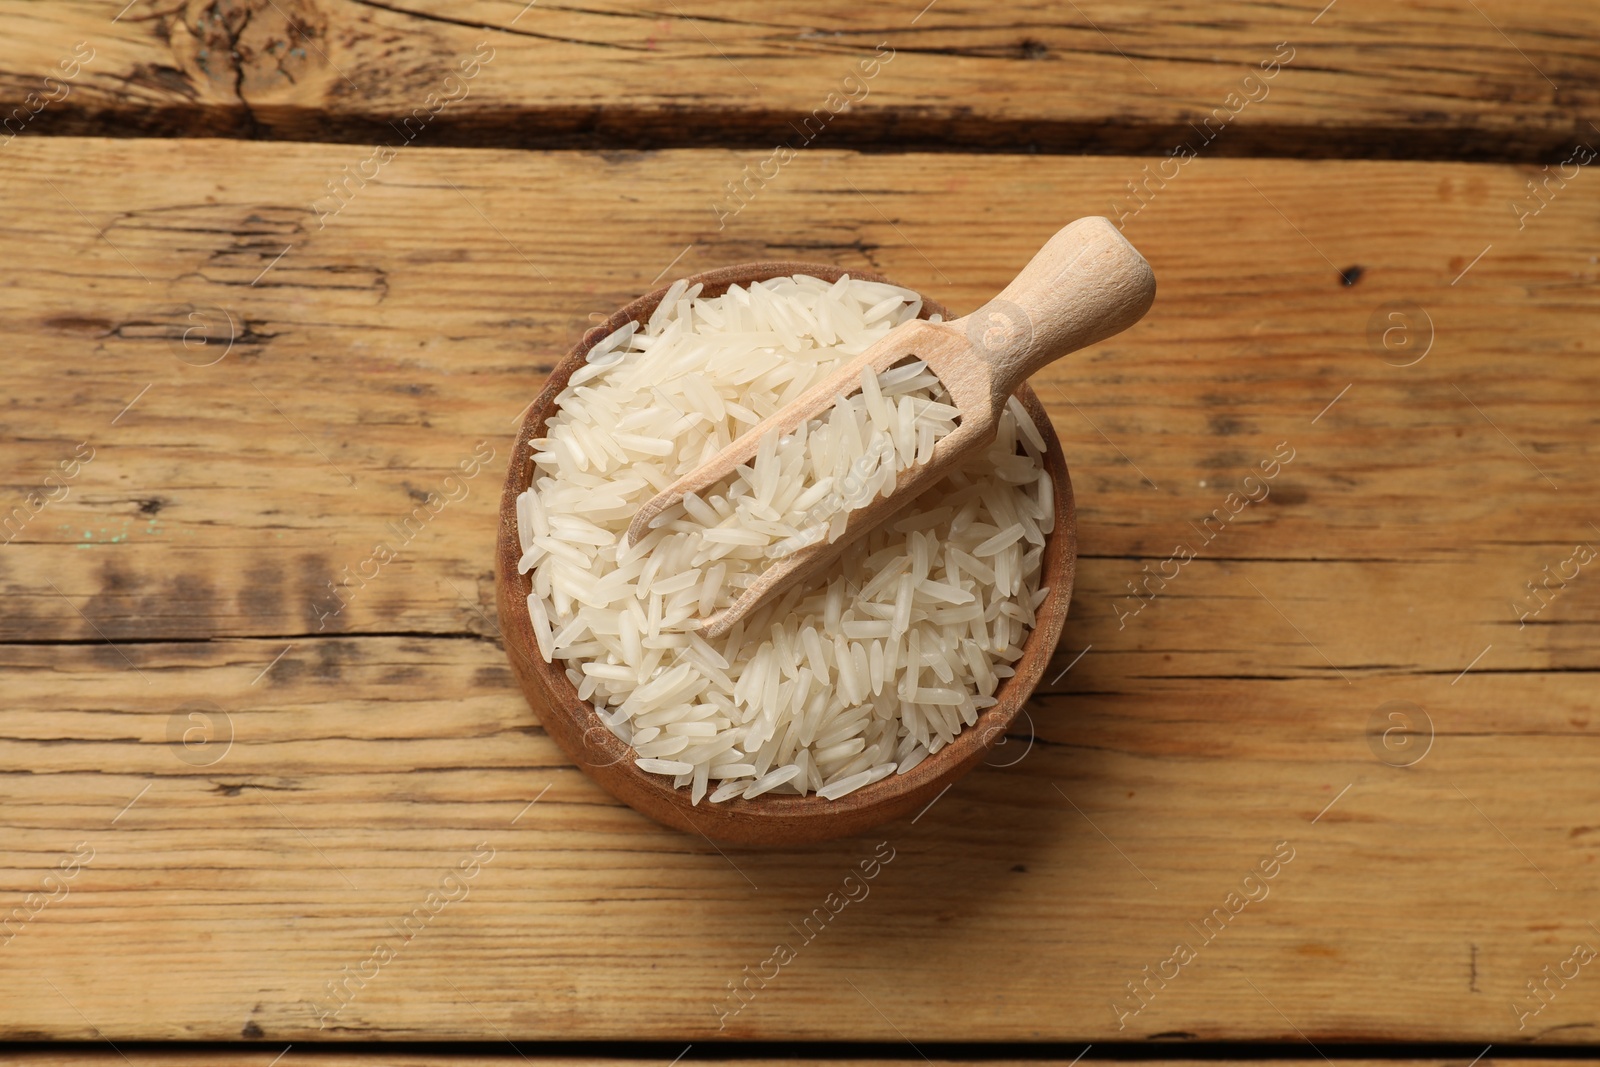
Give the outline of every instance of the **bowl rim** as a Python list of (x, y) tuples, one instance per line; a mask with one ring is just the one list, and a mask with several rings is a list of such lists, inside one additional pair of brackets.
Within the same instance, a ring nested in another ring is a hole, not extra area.
[[(552, 368), (543, 389), (522, 414), (501, 498), (495, 566), (499, 619), (508, 658), (531, 709), (564, 753), (607, 791), (656, 821), (732, 843), (767, 845), (817, 841), (859, 832), (927, 803), (974, 766), (1007, 730), (1034, 690), (1057, 643), (1069, 608), (1075, 573), (1077, 536), (1072, 488), (1060, 442), (1040, 401), (1026, 384), (1016, 394), (1045, 440), (1044, 463), (1054, 482), (1055, 526), (1046, 539), (1041, 575), (1055, 574), (1011, 677), (1001, 681), (996, 701), (950, 743), (906, 773), (897, 773), (830, 802), (815, 795), (771, 794), (692, 806), (689, 787), (674, 787), (671, 778), (634, 767), (633, 748), (610, 731), (589, 701), (580, 700), (564, 669), (540, 657), (526, 605), (532, 578), (516, 570), (522, 553), (516, 527), (516, 498), (531, 484), (533, 469), (531, 439), (541, 437), (557, 397), (594, 345), (630, 320), (644, 325), (671, 287), (670, 283), (631, 301), (589, 331)], [(688, 285), (703, 284), (702, 295), (721, 295), (731, 286), (801, 273), (834, 283), (842, 276), (899, 285), (874, 272), (799, 261), (767, 260), (735, 264), (685, 277)], [(920, 318), (938, 313), (948, 322), (952, 317), (943, 304), (916, 289), (923, 302)]]

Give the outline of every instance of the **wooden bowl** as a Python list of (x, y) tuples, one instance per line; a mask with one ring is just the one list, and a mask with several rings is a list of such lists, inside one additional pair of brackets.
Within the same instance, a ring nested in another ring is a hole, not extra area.
[[(1041, 403), (1026, 385), (1018, 395), (1046, 440), (1045, 464), (1055, 483), (1055, 526), (1046, 543), (1041, 579), (1050, 587), (1012, 677), (1003, 681), (992, 705), (948, 745), (905, 774), (896, 774), (835, 800), (769, 793), (757, 798), (691, 805), (689, 787), (674, 788), (670, 778), (637, 769), (631, 748), (612, 733), (587, 701), (580, 700), (564, 670), (544, 660), (538, 650), (526, 604), (532, 577), (517, 572), (521, 551), (516, 526), (516, 499), (530, 484), (534, 469), (530, 439), (542, 438), (557, 397), (594, 344), (630, 320), (646, 323), (668, 288), (663, 287), (626, 305), (585, 335), (554, 369), (542, 392), (526, 413), (512, 455), (501, 502), (496, 562), (498, 616), (511, 666), (526, 699), (548, 733), (578, 766), (614, 796), (659, 822), (720, 841), (745, 845), (780, 847), (857, 834), (886, 821), (918, 811), (982, 759), (992, 743), (1003, 735), (1036, 685), (1056, 645), (1069, 604), (1075, 568), (1076, 536), (1071, 484), (1060, 445)], [(845, 271), (833, 266), (769, 260), (732, 266), (689, 277), (689, 284), (702, 283), (704, 297), (722, 295), (729, 287), (800, 273), (835, 282)], [(935, 313), (952, 317), (940, 303), (923, 295), (922, 317)], [(881, 282), (887, 280), (870, 272), (850, 271), (852, 277)]]

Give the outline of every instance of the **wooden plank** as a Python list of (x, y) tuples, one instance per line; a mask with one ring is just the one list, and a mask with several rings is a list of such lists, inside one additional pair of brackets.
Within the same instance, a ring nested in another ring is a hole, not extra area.
[[(1571, 675), (1475, 678), (1471, 698), (1420, 693), (1446, 731), (1429, 757), (1405, 771), (1380, 764), (1362, 735), (1373, 706), (1408, 689), (1373, 685), (1347, 695), (1327, 683), (1190, 683), (1186, 691), (1125, 692), (1138, 684), (1086, 658), (1080, 685), (1100, 690), (1035, 708), (1055, 729), (1014, 766), (976, 771), (915, 823), (886, 827), (882, 837), (776, 855), (729, 850), (656, 828), (610, 802), (531, 727), (490, 642), (347, 638), (320, 664), (257, 695), (247, 684), (273, 650), (260, 641), (142, 646), (153, 687), (123, 683), (85, 647), (9, 649), (6, 761), (5, 809), (4, 894), (17, 906), (65, 859), (86, 857), (65, 896), (39, 909), (5, 947), (9, 966), (49, 979), (17, 988), (3, 1015), (8, 1038), (339, 1038), (858, 1038), (887, 1041), (1189, 1038), (1514, 1040), (1523, 984), (1595, 940), (1581, 903), (1594, 893), (1592, 740), (1567, 719), (1589, 708), (1591, 685)], [(1572, 1043), (1594, 1040), (1593, 999), (1580, 982), (1556, 994), (1528, 1030)], [(1207, 944), (1194, 931), (1275, 848), (1294, 858)], [(1198, 953), (1135, 1017), (1125, 984), (1166, 960), (1181, 940)], [(795, 932), (861, 862), (890, 859), (836, 919)], [(757, 973), (781, 941), (797, 956), (718, 1029), (732, 983)], [(167, 742), (205, 700), (227, 717), (211, 749)], [(457, 899), (395, 932), (436, 891)], [(459, 889), (446, 878), (477, 856), (480, 872)], [(1538, 709), (1507, 725), (1496, 718), (1536, 697)], [(961, 968), (932, 966), (929, 952), (961, 958)], [(343, 1001), (326, 988), (352, 982)]]
[[(639, 1057), (543, 1055), (536, 1049), (524, 1049), (520, 1058), (515, 1052), (500, 1056), (445, 1051), (426, 1053), (394, 1052), (388, 1049), (348, 1052), (318, 1049), (293, 1051), (293, 1063), (299, 1067), (347, 1067), (370, 1064), (378, 1054), (390, 1067), (493, 1067), (513, 1063), (531, 1063), (545, 1067), (624, 1067), (656, 1061)], [(114, 1051), (31, 1049), (10, 1054), (13, 1062), (33, 1067), (73, 1067), (127, 1062), (133, 1064), (204, 1063), (232, 1067), (237, 1064), (259, 1067), (265, 1049), (248, 1051), (167, 1047), (157, 1052), (132, 1049), (123, 1058)], [(1072, 1062), (1097, 1063), (1105, 1060), (1061, 1058), (947, 1058), (934, 1049), (934, 1058), (858, 1058), (849, 1056), (822, 1060), (838, 1067), (910, 1067), (917, 1064), (974, 1064), (980, 1067), (1018, 1067), (1024, 1063), (1044, 1067), (1065, 1067)], [(1462, 1060), (1409, 1056), (1405, 1058), (1341, 1058), (1340, 1062), (1356, 1067), (1461, 1067)], [(718, 1057), (714, 1061), (732, 1067), (801, 1067), (820, 1060), (802, 1057)], [(1328, 1062), (1321, 1059), (1253, 1058), (1206, 1060), (1221, 1067), (1305, 1067)], [(1521, 1057), (1485, 1057), (1488, 1067), (1528, 1067), (1551, 1060)], [(1136, 1061), (1154, 1067), (1175, 1067), (1193, 1060), (1149, 1058)], [(1564, 1057), (1558, 1061), (1571, 1067), (1588, 1067), (1596, 1061), (1575, 1057)], [(697, 1062), (692, 1056), (680, 1061), (690, 1065)]]
[[(496, 1067), (511, 1063), (530, 1063), (547, 1067), (625, 1067), (652, 1061), (633, 1057), (571, 1056), (547, 1056), (528, 1048), (520, 1058), (514, 1052), (505, 1056), (462, 1054), (449, 1051), (429, 1053), (392, 1052), (386, 1048), (381, 1051), (342, 1052), (319, 1049), (293, 1052), (296, 1067), (349, 1067), (371, 1063), (377, 1054), (390, 1067)], [(122, 1058), (115, 1051), (55, 1050), (33, 1049), (11, 1054), (13, 1062), (33, 1067), (73, 1067), (127, 1062), (132, 1064), (205, 1063), (232, 1067), (236, 1064), (260, 1067), (263, 1052), (167, 1047), (156, 1053), (133, 1048)], [(916, 1064), (975, 1064), (981, 1067), (1016, 1067), (1025, 1063), (1044, 1067), (1065, 1067), (1072, 1062), (1096, 1063), (1104, 1060), (1060, 1058), (946, 1058), (934, 1050), (936, 1058), (829, 1058), (823, 1061), (841, 1067), (911, 1067)], [(1352, 1067), (1462, 1067), (1457, 1059), (1409, 1057), (1405, 1058), (1341, 1058)], [(820, 1062), (813, 1058), (717, 1057), (716, 1062), (732, 1067), (799, 1067)], [(1326, 1060), (1275, 1058), (1220, 1059), (1207, 1059), (1221, 1067), (1308, 1067)], [(1550, 1059), (1486, 1057), (1488, 1067), (1531, 1067)], [(1175, 1067), (1190, 1060), (1149, 1058), (1136, 1061), (1151, 1067)], [(1590, 1067), (1594, 1060), (1564, 1056), (1559, 1062), (1572, 1067)], [(698, 1061), (687, 1057), (682, 1062), (692, 1064)]]
[[(0, 637), (26, 640), (46, 631), (113, 640), (345, 632), (491, 633), (473, 603), (485, 604), (494, 497), (513, 421), (538, 388), (542, 370), (591, 323), (673, 271), (783, 255), (874, 267), (970, 310), (998, 288), (1060, 219), (1106, 210), (1137, 162), (811, 155), (722, 231), (702, 226), (706, 176), (737, 168), (735, 154), (690, 152), (614, 161), (587, 154), (408, 152), (321, 229), (306, 206), (349, 149), (30, 141), (0, 161), (28, 208), (5, 223), (15, 274), (0, 299), (11, 318), (8, 507), (28, 520), (0, 562), (11, 600)], [(1280, 561), (1285, 593), (1335, 560), (1366, 595), (1345, 598), (1346, 665), (1458, 671), (1503, 626), (1551, 635), (1549, 645), (1506, 640), (1503, 666), (1585, 665), (1581, 595), (1518, 628), (1511, 603), (1593, 531), (1584, 493), (1594, 487), (1591, 401), (1600, 382), (1582, 324), (1594, 308), (1594, 196), (1586, 172), (1520, 233), (1507, 206), (1521, 179), (1511, 168), (1196, 162), (1126, 225), (1155, 265), (1162, 285), (1155, 310), (1132, 332), (1047, 374), (1039, 390), (1070, 447), (1087, 555), (1077, 613), (1115, 624), (1139, 602), (1111, 599), (1145, 574), (1118, 556), (1162, 562), (1181, 541), (1203, 557), (1135, 621), (1196, 610), (1182, 586), (1244, 557)], [(1432, 326), (1434, 350), (1413, 368), (1390, 367), (1368, 324), (1388, 304), (1410, 300), (1418, 338)], [(1275, 493), (1218, 529), (1201, 524), (1282, 441), (1295, 455)], [(349, 582), (378, 540), (408, 538), (400, 557), (334, 615), (328, 582)], [(31, 517), (28, 493), (88, 449), (67, 494)], [(1437, 628), (1393, 644), (1381, 621), (1409, 608)], [(1463, 616), (1453, 597), (1486, 564), (1498, 574)], [(222, 361), (197, 341), (207, 325), (238, 337)], [(597, 255), (590, 217), (627, 242), (615, 255)], [(486, 470), (449, 491), (443, 479), (493, 451)], [(416, 513), (429, 492), (466, 498)], [(1056, 219), (1033, 218), (1039, 197), (1058, 205)], [(1364, 270), (1355, 286), (1341, 284), (1343, 267)], [(24, 578), (45, 572), (61, 591)]]
[(775, 145), (1167, 153), (1184, 143), (1208, 154), (1524, 160), (1554, 165), (1574, 141), (1596, 136), (1583, 117), (1600, 106), (1600, 9), (1578, 0), (1489, 0), (1473, 5), (1377, 0), (1241, 0), (1063, 6), (1042, 0), (911, 2), (885, 10), (834, 0), (786, 11), (750, 0), (710, 5), (448, 3), (425, 0), (235, 0), (187, 4), (113, 0), (54, 6), (6, 0), (0, 6), (9, 46), (0, 67), (3, 98), (23, 107), (9, 129), (28, 133), (205, 135), (476, 146), (633, 148), (738, 144), (769, 153)]
[[(561, 758), (512, 689), (487, 611), (496, 463), (543, 367), (599, 314), (674, 272), (782, 254), (861, 264), (975, 308), (1062, 219), (1100, 209), (1143, 164), (1136, 160), (808, 153), (722, 231), (705, 226), (704, 191), (739, 155), (407, 151), (321, 228), (305, 204), (352, 156), (347, 146), (30, 139), (0, 155), (0, 181), (18, 205), (3, 221), (11, 403), (0, 409), (12, 507), (88, 441), (95, 453), (0, 552), (7, 707), (0, 725), (0, 893), (28, 917), (0, 952), (29, 982), (0, 1007), (0, 1038), (654, 1038), (1097, 1041), (1175, 1035), (1224, 1040), (1595, 1040), (1594, 1000), (1581, 977), (1534, 1001), (1525, 986), (1599, 938), (1582, 903), (1596, 892), (1593, 671), (1598, 602), (1580, 574), (1521, 630), (1509, 602), (1592, 530), (1596, 194), (1585, 171), (1518, 231), (1513, 167), (1197, 160), (1126, 224), (1163, 287), (1145, 323), (1048, 378), (1041, 388), (1074, 466), (1083, 550), (1078, 603), (1028, 727), (923, 815), (871, 837), (781, 855), (727, 850), (655, 827), (609, 800)], [(496, 454), (346, 609), (319, 629), (318, 594), (484, 441)], [(1122, 594), (1286, 440), (1295, 456), (1136, 616)], [(1295, 855), (1209, 942), (1196, 928), (1277, 848)], [(801, 925), (887, 842), (869, 894), (806, 939)], [(1399, 300), (1427, 311), (1436, 342), (1420, 363), (1383, 330)], [(1427, 753), (1383, 743), (1389, 702), (1413, 701), (1433, 724)], [(394, 928), (464, 863), (478, 873), (409, 936)], [(727, 986), (759, 972), (779, 940), (800, 952), (741, 1007)], [(181, 340), (209, 317), (237, 333), (224, 359)], [(1137, 997), (1125, 985), (1166, 964), (1183, 940), (1197, 957)], [(348, 968), (367, 971), (344, 1003), (327, 990)], [(64, 895), (44, 880), (76, 865)]]

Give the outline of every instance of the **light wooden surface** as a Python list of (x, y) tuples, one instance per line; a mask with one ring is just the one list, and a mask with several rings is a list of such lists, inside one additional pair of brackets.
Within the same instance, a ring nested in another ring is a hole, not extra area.
[[(531, 1062), (554, 1067), (624, 1067), (657, 1062), (643, 1057), (575, 1056), (541, 1056), (537, 1049), (521, 1046), (506, 1055), (381, 1053), (381, 1062), (372, 1051), (342, 1052), (292, 1047), (281, 1062), (287, 1067), (352, 1067), (380, 1062), (387, 1067), (490, 1067)], [(214, 1049), (190, 1050), (168, 1046), (158, 1051), (128, 1050), (124, 1056), (108, 1048), (103, 1051), (29, 1051), (13, 1054), (10, 1061), (32, 1067), (71, 1067), (129, 1062), (136, 1065), (199, 1063), (259, 1067), (272, 1055), (270, 1048), (246, 1052), (220, 1052)], [(975, 1064), (981, 1067), (1067, 1067), (1072, 1062), (1094, 1063), (1106, 1061), (1038, 1058), (1002, 1059), (945, 1058), (935, 1050), (935, 1058), (843, 1058), (826, 1060), (841, 1067), (914, 1067), (918, 1065)], [(1458, 1059), (1410, 1057), (1402, 1059), (1343, 1058), (1338, 1062), (1354, 1067), (1374, 1067), (1382, 1063), (1398, 1067), (1466, 1067), (1471, 1054)], [(1210, 1059), (1218, 1067), (1308, 1067), (1329, 1062), (1313, 1056), (1306, 1059), (1272, 1058)], [(802, 1067), (819, 1061), (809, 1058), (721, 1058), (715, 1060), (730, 1067)], [(1479, 1062), (1487, 1067), (1529, 1067), (1549, 1060), (1487, 1055)], [(1153, 1067), (1175, 1067), (1193, 1060), (1151, 1058), (1135, 1061)], [(1587, 1067), (1597, 1061), (1574, 1057), (1560, 1061), (1573, 1067)], [(692, 1064), (698, 1061), (690, 1055), (680, 1062)]]
[[(287, 1067), (353, 1067), (380, 1062), (387, 1067), (491, 1067), (532, 1062), (551, 1067), (627, 1067), (658, 1062), (647, 1056), (546, 1056), (526, 1045), (502, 1055), (357, 1051), (342, 1052), (291, 1046), (281, 1062)], [(270, 1059), (274, 1050), (270, 1045), (255, 1051), (224, 1051), (167, 1046), (156, 1052), (130, 1048), (122, 1055), (112, 1049), (59, 1051), (33, 1050), (12, 1054), (9, 1061), (32, 1067), (71, 1067), (107, 1064), (176, 1064), (199, 1063), (259, 1067)], [(1073, 1062), (1073, 1057), (1009, 1059), (946, 1058), (936, 1049), (932, 1058), (838, 1058), (825, 1061), (843, 1067), (913, 1067), (919, 1065), (975, 1064), (984, 1067), (1067, 1067), (1072, 1062), (1093, 1064), (1107, 1061), (1088, 1058)], [(1354, 1067), (1375, 1067), (1382, 1063), (1398, 1067), (1467, 1067), (1471, 1054), (1461, 1058), (1415, 1057), (1387, 1059), (1341, 1057), (1339, 1062)], [(1313, 1055), (1305, 1059), (1271, 1058), (1209, 1059), (1219, 1067), (1308, 1067), (1329, 1062)], [(819, 1061), (804, 1057), (716, 1057), (714, 1061), (732, 1067), (802, 1067)], [(1488, 1055), (1478, 1062), (1487, 1067), (1529, 1067), (1549, 1060)], [(1194, 1060), (1151, 1058), (1134, 1061), (1153, 1067), (1176, 1067)], [(1575, 1057), (1559, 1061), (1572, 1067), (1588, 1067), (1597, 1061)], [(704, 1062), (712, 1056), (697, 1060), (691, 1052), (682, 1063)], [(671, 1051), (660, 1062), (671, 1058)]]
[[(1149, 316), (1087, 357), (1057, 364), (1041, 388), (1073, 467), (1083, 559), (1067, 631), (1027, 729), (919, 817), (872, 837), (782, 854), (725, 850), (655, 826), (609, 800), (556, 753), (515, 691), (489, 618), (495, 493), (513, 424), (549, 365), (591, 321), (670, 274), (749, 259), (803, 256), (874, 268), (969, 311), (1008, 280), (1049, 232), (1041, 201), (1067, 219), (1097, 210), (1144, 162), (1122, 158), (803, 155), (721, 232), (703, 202), (741, 155), (703, 150), (628, 156), (408, 149), (320, 230), (308, 201), (354, 154), (349, 146), (32, 138), (0, 152), (7, 386), (0, 417), (8, 509), (88, 444), (94, 455), (1, 551), (0, 899), (33, 914), (0, 949), (8, 982), (0, 1038), (298, 1040), (335, 1038), (1053, 1040), (1145, 1039), (1595, 1041), (1600, 1029), (1588, 967), (1519, 1030), (1512, 1003), (1596, 931), (1596, 590), (1588, 567), (1521, 630), (1510, 601), (1600, 532), (1594, 528), (1598, 190), (1586, 171), (1521, 231), (1507, 207), (1525, 176), (1506, 166), (1197, 160), (1126, 225), (1161, 282)], [(1279, 846), (1294, 859), (1122, 1029), (1111, 1004), (1226, 899)], [(894, 859), (719, 1032), (729, 984), (754, 973), (883, 841)], [(320, 1031), (326, 984), (363, 963), (463, 863), (477, 870)], [(325, 583), (360, 566), (429, 493), (454, 495), (336, 616)], [(1436, 338), (1425, 359), (1404, 369), (1367, 333), (1375, 311), (1405, 300), (1426, 310)], [(1206, 545), (1194, 528), (1262, 463), (1292, 453), (1253, 502)], [(1435, 728), (1424, 759), (1382, 745), (1383, 705), (1420, 704)], [(1160, 596), (1132, 617), (1124, 585), (1168, 559), (1179, 541), (1200, 547)], [(180, 342), (184, 328), (233, 320), (236, 340), (221, 362)], [(78, 857), (65, 896), (37, 908), (48, 875)]]
[(1199, 144), (1207, 116), (1218, 131), (1206, 154), (1555, 161), (1573, 142), (1595, 136), (1585, 120), (1600, 106), (1600, 8), (1574, 0), (1476, 0), (1471, 4), (1413, 0), (1174, 0), (1165, 3), (927, 0), (867, 6), (842, 0), (780, 6), (751, 0), (571, 5), (500, 0), (97, 0), (67, 4), (3, 0), (0, 16), (9, 36), (0, 69), (4, 100), (20, 100), (84, 40), (94, 51), (66, 95), (31, 120), (34, 130), (119, 136), (207, 134), (369, 143), (398, 137), (395, 126), (419, 107), (427, 109), (406, 132), (419, 144), (621, 148), (744, 144), (753, 166), (780, 144), (835, 148), (911, 147), (1166, 153), (1184, 141)]

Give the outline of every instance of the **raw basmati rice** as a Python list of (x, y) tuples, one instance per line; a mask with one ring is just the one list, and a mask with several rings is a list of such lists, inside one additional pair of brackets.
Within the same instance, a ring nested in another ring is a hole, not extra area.
[[(704, 543), (761, 548), (768, 559), (780, 559), (814, 543), (836, 541), (843, 533), (850, 513), (893, 491), (898, 473), (930, 458), (935, 444), (955, 429), (958, 413), (943, 386), (922, 361), (912, 360), (882, 376), (863, 370), (857, 392), (838, 398), (826, 414), (810, 420), (780, 440), (774, 432), (762, 440), (753, 461), (702, 495), (687, 494), (682, 504), (658, 516), (651, 528), (660, 528), (681, 519), (693, 524)], [(713, 547), (694, 556), (694, 567), (727, 554)]]
[(1054, 490), (1041, 460), (1044, 439), (1015, 400), (1004, 411), (995, 443), (890, 523), (854, 543), (830, 573), (803, 584), (713, 642), (690, 632), (697, 620), (730, 603), (772, 560), (841, 531), (849, 512), (892, 486), (896, 472), (926, 459), (957, 417), (936, 377), (916, 360), (861, 379), (858, 390), (788, 437), (763, 439), (755, 459), (722, 485), (666, 513), (631, 549), (622, 535), (641, 504), (921, 309), (916, 293), (880, 283), (795, 276), (762, 282), (707, 300), (681, 280), (673, 285), (645, 327), (631, 322), (597, 344), (561, 395), (535, 451), (536, 476), (516, 507), (522, 572), (532, 574), (528, 608), (540, 653), (557, 664), (648, 772), (670, 775), (696, 802), (785, 793), (837, 798), (915, 766), (971, 725), (1012, 671), (1046, 591), (1038, 588), (1045, 537), (1053, 529)]

